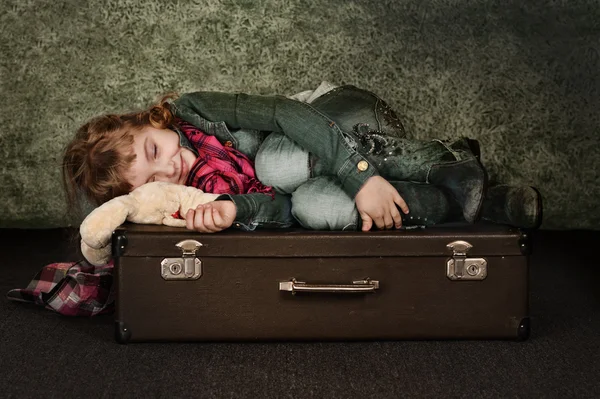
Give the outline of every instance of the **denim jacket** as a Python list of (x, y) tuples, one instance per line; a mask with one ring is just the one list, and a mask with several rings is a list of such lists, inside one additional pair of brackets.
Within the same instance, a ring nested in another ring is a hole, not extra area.
[[(194, 125), (207, 134), (216, 136), (222, 144), (236, 148), (253, 160), (264, 138), (271, 132), (283, 133), (325, 162), (327, 173), (337, 177), (348, 195), (353, 199), (367, 179), (379, 173), (357, 150), (357, 136), (355, 132), (358, 126), (383, 133), (398, 136), (404, 136), (403, 127), (393, 111), (373, 93), (351, 86), (341, 86), (323, 95), (310, 104), (304, 103), (281, 96), (266, 96), (212, 92), (196, 92), (185, 94), (173, 102), (172, 109), (175, 115)], [(224, 195), (218, 198), (231, 200), (236, 204), (237, 214), (234, 226), (246, 230), (253, 230), (257, 227), (290, 227), (296, 223), (291, 213), (290, 195), (276, 194), (274, 199), (263, 193), (237, 195)]]

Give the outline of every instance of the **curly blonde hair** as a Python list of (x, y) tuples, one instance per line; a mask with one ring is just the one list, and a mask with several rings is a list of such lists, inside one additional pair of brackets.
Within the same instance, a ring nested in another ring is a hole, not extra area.
[(124, 174), (129, 168), (135, 159), (135, 155), (132, 151), (134, 135), (146, 127), (151, 126), (160, 129), (165, 129), (174, 124), (174, 116), (171, 111), (169, 101), (177, 97), (177, 93), (169, 93), (161, 98), (158, 103), (143, 111), (124, 114), (120, 115), (112, 114), (103, 115), (92, 119), (79, 128), (71, 142), (67, 146), (64, 152), (62, 168), (63, 172), (63, 183), (67, 197), (68, 205), (71, 210), (81, 209), (80, 192), (94, 205), (99, 205), (117, 196), (129, 193), (133, 187), (125, 180)]

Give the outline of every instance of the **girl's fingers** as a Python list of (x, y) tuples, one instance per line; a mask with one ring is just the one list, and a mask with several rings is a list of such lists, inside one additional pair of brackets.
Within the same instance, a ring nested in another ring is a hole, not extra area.
[(219, 231), (222, 230), (223, 226), (225, 223), (217, 209), (213, 208), (212, 210), (212, 214), (215, 226), (217, 227)]
[(385, 216), (384, 217), (384, 225), (385, 229), (391, 229), (394, 225), (394, 221), (392, 217), (391, 212), (386, 212)]
[(394, 195), (394, 201), (401, 209), (404, 213), (404, 214), (408, 214), (409, 213), (409, 209), (408, 206), (402, 197), (396, 192), (396, 195)]
[(399, 212), (397, 211), (392, 215), (393, 217), (393, 223), (396, 229), (400, 229), (402, 226), (402, 218)]
[(190, 230), (194, 230), (194, 222), (195, 212), (193, 209), (189, 209), (185, 216), (186, 224), (186, 228)]
[(385, 228), (385, 222), (383, 217), (379, 216), (373, 218), (373, 221), (377, 227), (377, 228), (381, 230)]
[(395, 228), (399, 229), (402, 225), (402, 215), (400, 215), (400, 211), (398, 209), (395, 202), (393, 202), (389, 205), (391, 205), (391, 209), (390, 214), (392, 218), (392, 222)]
[(402, 218), (398, 209), (395, 203), (392, 203), (391, 206), (392, 206), (391, 211), (392, 222), (395, 228), (399, 229), (402, 225)]
[(199, 205), (196, 209), (194, 221), (194, 230), (201, 232), (209, 232), (206, 227), (204, 221), (205, 216), (204, 216), (206, 212), (205, 208)]
[(362, 231), (368, 231), (372, 228), (373, 224), (373, 220), (368, 214), (363, 212), (359, 212), (362, 220)]
[(218, 230), (215, 225), (213, 217), (213, 210), (212, 206), (208, 205), (206, 205), (204, 209), (204, 228), (205, 226), (207, 232), (214, 232), (218, 231)]
[(212, 209), (213, 208), (208, 205), (207, 204), (204, 210), (204, 226), (208, 232), (212, 233), (215, 229), (215, 225), (212, 216)]

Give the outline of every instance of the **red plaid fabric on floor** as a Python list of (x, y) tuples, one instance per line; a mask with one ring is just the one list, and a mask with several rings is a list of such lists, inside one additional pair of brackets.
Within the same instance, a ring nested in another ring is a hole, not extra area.
[(113, 281), (113, 262), (100, 266), (94, 266), (84, 261), (79, 262), (53, 263), (45, 266), (33, 279), (25, 289), (14, 289), (8, 292), (7, 299), (15, 301), (33, 303), (67, 316), (91, 316), (114, 311), (114, 294), (112, 289)]

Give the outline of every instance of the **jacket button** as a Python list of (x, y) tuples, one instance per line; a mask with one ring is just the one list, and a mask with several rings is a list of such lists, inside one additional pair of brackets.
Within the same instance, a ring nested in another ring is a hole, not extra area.
[(234, 144), (230, 141), (227, 141), (223, 144), (227, 147), (232, 147), (233, 145)]
[(367, 162), (368, 161), (361, 160), (363, 161), (358, 162), (357, 166), (358, 170), (362, 172), (367, 170), (369, 166)]

